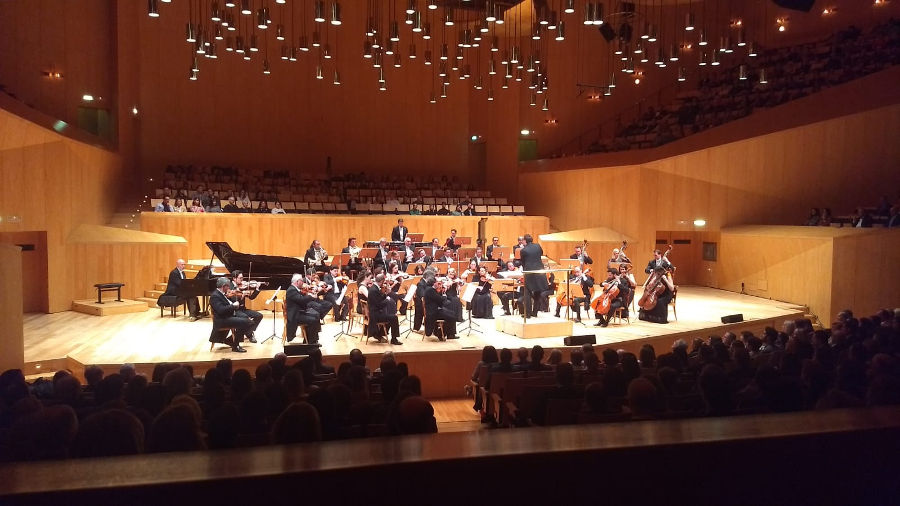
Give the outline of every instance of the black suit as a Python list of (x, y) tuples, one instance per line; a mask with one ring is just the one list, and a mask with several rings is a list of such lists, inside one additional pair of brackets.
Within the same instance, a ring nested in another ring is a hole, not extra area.
[[(537, 316), (537, 312), (540, 293), (549, 289), (549, 285), (545, 274), (525, 274), (525, 296), (524, 305), (526, 309), (528, 317), (532, 317)], [(542, 259), (543, 251), (540, 245), (535, 243), (528, 243), (521, 249), (520, 256), (523, 271), (535, 270), (539, 270), (543, 269), (543, 263)]]
[(661, 258), (657, 260), (654, 258), (648, 262), (648, 264), (645, 269), (645, 273), (648, 274), (652, 273), (657, 267), (663, 267), (667, 269), (671, 267), (671, 263), (665, 258)]
[(310, 306), (310, 303), (316, 300), (312, 296), (303, 294), (293, 285), (286, 290), (285, 297), (285, 305), (287, 313), (287, 326), (286, 333), (288, 341), (292, 341), (296, 336), (296, 330), (298, 325), (303, 324), (307, 325), (307, 339), (310, 344), (318, 343), (318, 335), (320, 328), (320, 323), (318, 315), (315, 309)]
[(391, 242), (403, 242), (408, 234), (408, 228), (404, 226), (398, 226), (393, 227), (391, 234)]
[[(246, 308), (246, 299), (254, 300), (260, 293), (258, 287), (245, 297), (238, 298), (236, 297), (231, 300), (239, 302), (239, 305), (235, 312), (236, 316), (243, 316), (247, 318), (251, 321), (251, 326), (248, 332), (251, 335), (246, 335), (242, 337), (251, 337), (263, 319), (263, 315), (261, 313), (254, 310), (250, 310)], [(232, 281), (230, 286), (233, 291), (237, 288)]]
[(251, 328), (251, 321), (247, 318), (238, 314), (231, 300), (226, 297), (221, 291), (217, 289), (210, 295), (210, 303), (213, 314), (213, 328), (209, 340), (211, 342), (224, 342), (219, 335), (219, 328), (235, 328), (236, 342), (231, 343), (234, 349), (238, 346), (243, 336)]
[(415, 311), (413, 329), (417, 331), (421, 328), (424, 319), (423, 300), (426, 291), (429, 287), (424, 278), (421, 278), (416, 286), (416, 294), (413, 299)]
[(377, 252), (373, 260), (373, 266), (384, 266), (386, 272), (388, 271), (389, 255), (389, 248), (382, 249), (379, 247)]
[[(586, 255), (582, 255), (582, 259), (581, 260), (583, 264), (593, 264), (593, 260), (588, 256)], [(574, 254), (573, 254), (568, 258), (573, 259), (579, 259), (578, 255)]]
[(396, 340), (399, 336), (399, 321), (397, 315), (397, 294), (393, 292), (385, 294), (380, 290), (369, 290), (368, 299), (370, 330), (379, 323), (388, 323), (391, 328), (391, 332), (392, 340)]
[[(350, 300), (346, 297), (343, 298), (340, 305), (337, 304), (337, 300), (345, 286), (345, 283), (341, 281), (336, 283), (331, 273), (326, 273), (324, 277), (323, 282), (329, 286), (329, 290), (323, 295), (324, 300), (331, 304), (334, 310), (334, 320), (341, 321), (346, 318), (349, 313), (350, 307)], [(337, 291), (335, 291), (335, 285), (337, 285)]]
[[(327, 270), (327, 268), (322, 265), (316, 265), (316, 252), (315, 248), (311, 247), (306, 252), (304, 257), (304, 261), (308, 269), (311, 267), (315, 267), (317, 271)], [(322, 259), (323, 262), (329, 258), (326, 254)]]
[(447, 297), (443, 294), (437, 292), (432, 285), (425, 290), (424, 305), (427, 314), (425, 320), (425, 334), (430, 335), (434, 334), (436, 324), (436, 320), (444, 320), (444, 329), (446, 334), (443, 338), (455, 336), (456, 332), (456, 320), (458, 312), (453, 299)]
[[(172, 296), (176, 296), (178, 290), (181, 285), (184, 278), (183, 272), (176, 268), (170, 272), (165, 293), (162, 295)], [(200, 309), (199, 302), (197, 297), (189, 297), (184, 299), (187, 305), (191, 316), (196, 317), (200, 314)]]

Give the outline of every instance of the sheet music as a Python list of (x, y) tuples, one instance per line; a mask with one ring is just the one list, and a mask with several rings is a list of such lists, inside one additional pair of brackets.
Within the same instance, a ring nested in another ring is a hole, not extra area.
[(463, 288), (461, 299), (463, 302), (470, 303), (474, 297), (477, 290), (478, 283), (467, 283)]
[(497, 274), (498, 275), (504, 278), (508, 279), (519, 278), (523, 277), (523, 275), (522, 271), (498, 271)]
[(411, 285), (407, 290), (403, 300), (409, 303), (412, 301), (416, 293), (416, 288), (418, 288), (414, 285)]
[(267, 300), (266, 300), (265, 304), (268, 305), (275, 300), (278, 296), (281, 289), (281, 287), (279, 287), (275, 290), (277, 291)]
[(345, 286), (341, 291), (339, 296), (336, 300), (336, 304), (339, 305), (341, 304), (344, 297), (347, 291), (347, 286)]

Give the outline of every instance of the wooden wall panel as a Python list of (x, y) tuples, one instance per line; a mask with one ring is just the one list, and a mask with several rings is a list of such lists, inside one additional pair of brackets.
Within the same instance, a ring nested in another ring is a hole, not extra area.
[(23, 299), (22, 252), (18, 246), (0, 242), (0, 265), (2, 269), (0, 277), (0, 305), (3, 309), (3, 316), (0, 321), (0, 371), (23, 368), (24, 364)]
[(867, 316), (882, 308), (894, 309), (900, 306), (900, 264), (897, 253), (900, 249), (900, 233), (896, 230), (863, 230), (854, 234), (835, 238), (834, 243), (834, 271), (831, 295), (832, 299), (831, 310), (827, 315), (819, 315), (824, 321), (830, 322), (841, 309), (850, 308), (859, 316)]
[[(314, 239), (318, 239), (330, 254), (339, 253), (350, 236), (357, 237), (360, 244), (366, 240), (390, 239), (390, 232), (397, 221), (396, 216), (320, 215), (254, 215), (144, 213), (141, 218), (142, 231), (161, 233), (184, 237), (188, 242), (186, 247), (174, 249), (188, 259), (208, 259), (211, 254), (204, 242), (209, 241), (226, 241), (237, 251), (252, 253), (302, 257)], [(459, 236), (477, 237), (479, 217), (409, 216), (404, 216), (405, 224), (412, 232), (424, 232), (426, 241), (438, 236), (442, 242), (448, 237), (450, 228), (457, 228)], [(513, 244), (516, 236), (529, 231), (534, 235), (546, 233), (548, 228), (548, 218), (537, 216), (512, 216), (508, 217), (488, 217), (485, 230), (488, 236), (499, 235), (502, 244)], [(174, 258), (162, 265), (174, 262)]]
[(48, 284), (47, 275), (48, 265), (47, 236), (46, 232), (2, 232), (0, 236), (0, 243), (19, 245), (29, 244), (34, 246), (34, 250), (21, 252), (22, 300), (23, 312), (48, 312)]

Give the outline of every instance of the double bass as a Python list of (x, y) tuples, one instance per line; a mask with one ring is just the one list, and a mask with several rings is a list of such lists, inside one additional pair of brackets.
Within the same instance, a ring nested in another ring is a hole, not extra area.
[[(665, 285), (662, 279), (669, 272), (659, 272), (654, 270), (646, 282), (642, 296), (638, 302), (638, 306), (645, 311), (650, 311), (656, 307), (658, 301), (658, 297), (665, 291)], [(667, 259), (669, 252), (673, 249), (673, 245), (669, 245), (662, 258)]]

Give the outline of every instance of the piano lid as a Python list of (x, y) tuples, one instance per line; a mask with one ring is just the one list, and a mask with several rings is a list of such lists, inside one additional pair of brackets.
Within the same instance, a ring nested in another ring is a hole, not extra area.
[(234, 251), (227, 242), (205, 242), (213, 253), (230, 272), (237, 270), (243, 271), (245, 280), (250, 276), (253, 281), (269, 281), (268, 289), (275, 290), (278, 286), (284, 289), (290, 286), (291, 277), (295, 273), (304, 274), (306, 268), (303, 260), (292, 257), (250, 254)]

